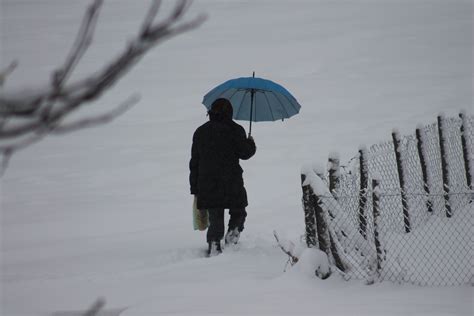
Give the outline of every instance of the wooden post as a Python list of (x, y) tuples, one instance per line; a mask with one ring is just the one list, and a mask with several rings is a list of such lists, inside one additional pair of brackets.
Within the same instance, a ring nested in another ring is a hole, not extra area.
[(427, 158), (425, 155), (425, 151), (423, 150), (424, 146), (424, 141), (421, 128), (420, 127), (416, 129), (416, 134), (418, 153), (419, 156), (422, 173), (423, 183), (424, 190), (427, 196), (426, 203), (427, 210), (429, 213), (433, 213), (432, 202), (431, 204), (430, 194), (430, 190), (428, 182), (428, 172), (427, 163), (426, 165)]
[(302, 200), (305, 217), (305, 223), (306, 241), (308, 248), (317, 247), (316, 238), (316, 230), (315, 232), (316, 227), (315, 216), (314, 203), (313, 205), (311, 197), (313, 193), (310, 185), (303, 185), (307, 176), (302, 173), (301, 178), (303, 194)]
[[(314, 209), (316, 225), (316, 233), (318, 245), (320, 250), (324, 251), (330, 257), (330, 245), (328, 232), (328, 228), (327, 224), (325, 220), (324, 211), (322, 207), (322, 202), (320, 198), (312, 191), (311, 198), (311, 204), (314, 205)], [(325, 170), (322, 166), (318, 166), (313, 168), (313, 170), (317, 177), (323, 180), (325, 177)]]
[(377, 256), (377, 274), (379, 275), (382, 268), (381, 265), (383, 258), (382, 247), (379, 239), (378, 220), (380, 214), (379, 203), (380, 196), (379, 195), (379, 181), (373, 178), (372, 183), (372, 192), (373, 206), (374, 236), (374, 240)]
[(443, 185), (445, 204), (446, 215), (449, 219), (452, 215), (452, 213), (449, 198), (449, 190), (450, 190), (447, 160), (446, 144), (444, 127), (443, 123), (443, 119), (441, 115), (437, 116), (438, 125), (438, 129), (439, 139), (441, 158), (442, 171)]
[(339, 169), (340, 161), (338, 156), (334, 154), (331, 154), (328, 159), (328, 163), (329, 183), (329, 190), (332, 194), (335, 199), (337, 200), (337, 195), (335, 191), (339, 183), (339, 176), (340, 174)]
[(401, 152), (400, 141), (398, 133), (394, 131), (392, 133), (392, 137), (394, 145), (394, 149), (396, 158), (397, 170), (398, 171), (399, 183), (401, 190), (401, 195), (404, 223), (405, 232), (408, 233), (411, 231), (410, 223), (410, 219), (408, 209), (408, 205), (406, 197), (405, 182), (403, 165), (402, 161)]
[(324, 216), (324, 211), (321, 206), (320, 198), (313, 193), (311, 196), (312, 203), (314, 206), (316, 222), (316, 231), (319, 249), (323, 251), (329, 255), (331, 254), (330, 249), (328, 238), (328, 228)]
[[(317, 229), (319, 248), (327, 253), (329, 257), (330, 253), (338, 270), (345, 272), (346, 268), (340, 256), (332, 233), (326, 220), (327, 219), (322, 208), (322, 199), (315, 194), (316, 208), (316, 215)], [(339, 180), (339, 159), (334, 154), (329, 159), (329, 180), (330, 184), (329, 187), (335, 201), (337, 201), (336, 195), (334, 191), (335, 187)], [(327, 208), (328, 220), (334, 219), (334, 215), (329, 208)], [(316, 171), (317, 177), (318, 175), (322, 180), (324, 175), (320, 171)], [(324, 232), (326, 229), (327, 233)], [(345, 233), (341, 230), (343, 234)]]
[(467, 147), (467, 141), (465, 133), (466, 133), (466, 120), (465, 113), (460, 112), (459, 116), (461, 119), (461, 125), (460, 129), (461, 133), (461, 138), (463, 154), (465, 168), (467, 184), (468, 189), (473, 190), (474, 190), (474, 188), (472, 182), (472, 174), (473, 170), (471, 170), (471, 167), (469, 161), (469, 151)]
[(368, 165), (366, 151), (363, 147), (359, 151), (360, 175), (360, 180), (359, 203), (359, 231), (362, 236), (367, 240), (367, 218), (365, 212), (367, 202), (368, 172)]

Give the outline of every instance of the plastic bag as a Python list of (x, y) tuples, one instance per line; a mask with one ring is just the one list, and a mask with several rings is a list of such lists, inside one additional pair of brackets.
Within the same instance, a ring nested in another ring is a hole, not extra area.
[(193, 224), (194, 230), (198, 230), (203, 231), (207, 229), (209, 225), (209, 220), (208, 211), (206, 210), (199, 210), (197, 207), (197, 198), (198, 197), (194, 196), (193, 207)]

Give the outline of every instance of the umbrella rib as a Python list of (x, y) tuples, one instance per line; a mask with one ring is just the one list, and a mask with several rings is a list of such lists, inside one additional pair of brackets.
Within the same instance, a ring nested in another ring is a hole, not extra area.
[(288, 119), (290, 117), (288, 113), (288, 112), (285, 107), (281, 101), (278, 97), (276, 93), (275, 96), (278, 101), (283, 109), (286, 113)]
[[(229, 102), (235, 94), (240, 90), (236, 89), (235, 88), (235, 92), (228, 98)], [(220, 94), (221, 97), (223, 93), (226, 93), (224, 92)]]
[(269, 109), (272, 117), (272, 120), (275, 121), (275, 119), (272, 109), (270, 105), (270, 103), (266, 94), (267, 93), (263, 93), (263, 95), (264, 95)]
[(238, 110), (235, 116), (236, 120), (238, 118), (238, 114), (239, 114), (242, 107), (242, 104), (248, 92), (248, 90), (245, 90), (245, 92), (240, 103)]
[(283, 94), (284, 96), (295, 110), (297, 114), (299, 111), (294, 105), (293, 102), (292, 103), (288, 96)]

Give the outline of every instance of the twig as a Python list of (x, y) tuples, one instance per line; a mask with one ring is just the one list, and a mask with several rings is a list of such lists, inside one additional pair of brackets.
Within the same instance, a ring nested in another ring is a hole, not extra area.
[(98, 298), (94, 304), (82, 315), (85, 316), (97, 316), (98, 314), (103, 308), (105, 306), (106, 302), (104, 298)]
[(0, 168), (0, 177), (3, 176), (5, 172), (8, 167), (9, 162), (13, 152), (8, 150), (4, 150), (2, 153), (2, 156)]
[(289, 256), (290, 263), (292, 266), (298, 262), (299, 258), (292, 253), (291, 250), (285, 248), (281, 243), (278, 236), (277, 232), (274, 229), (273, 234), (280, 248), (285, 254)]
[(161, 1), (159, 0), (154, 0), (151, 5), (143, 22), (143, 24), (141, 30), (141, 37), (143, 38), (147, 38), (145, 37), (149, 35), (147, 33), (153, 22), (158, 12), (161, 5)]
[(13, 61), (2, 71), (0, 71), (0, 87), (2, 87), (3, 86), (5, 82), (7, 77), (15, 70), (18, 65), (18, 63), (17, 61)]
[(81, 129), (93, 127), (105, 124), (110, 122), (127, 111), (133, 106), (138, 103), (140, 99), (139, 95), (133, 95), (118, 106), (110, 111), (106, 113), (93, 117), (81, 119), (77, 121), (59, 126), (55, 128), (51, 131), (51, 134), (60, 134), (69, 133)]
[(53, 75), (53, 93), (58, 93), (61, 87), (66, 81), (68, 77), (73, 71), (75, 67), (87, 50), (92, 42), (93, 35), (98, 17), (100, 8), (102, 6), (103, 0), (95, 0), (86, 11), (80, 28), (70, 52), (62, 68), (55, 71)]

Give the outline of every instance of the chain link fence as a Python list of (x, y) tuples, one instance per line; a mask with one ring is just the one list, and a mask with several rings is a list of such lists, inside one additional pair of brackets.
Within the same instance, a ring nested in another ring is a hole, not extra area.
[(416, 133), (401, 137), (395, 130), (392, 134), (392, 140), (365, 148), (345, 166), (339, 166), (337, 157), (330, 158), (328, 175), (307, 168), (303, 169), (303, 201), (306, 225), (306, 241), (309, 247), (318, 247), (327, 253), (335, 267), (347, 278), (365, 279), (370, 283), (382, 280), (411, 283), (426, 286), (441, 286), (473, 284), (472, 218), (474, 211), (474, 194), (472, 183), (474, 152), (474, 117), (462, 114), (452, 118), (438, 117), (437, 123), (417, 128)]

